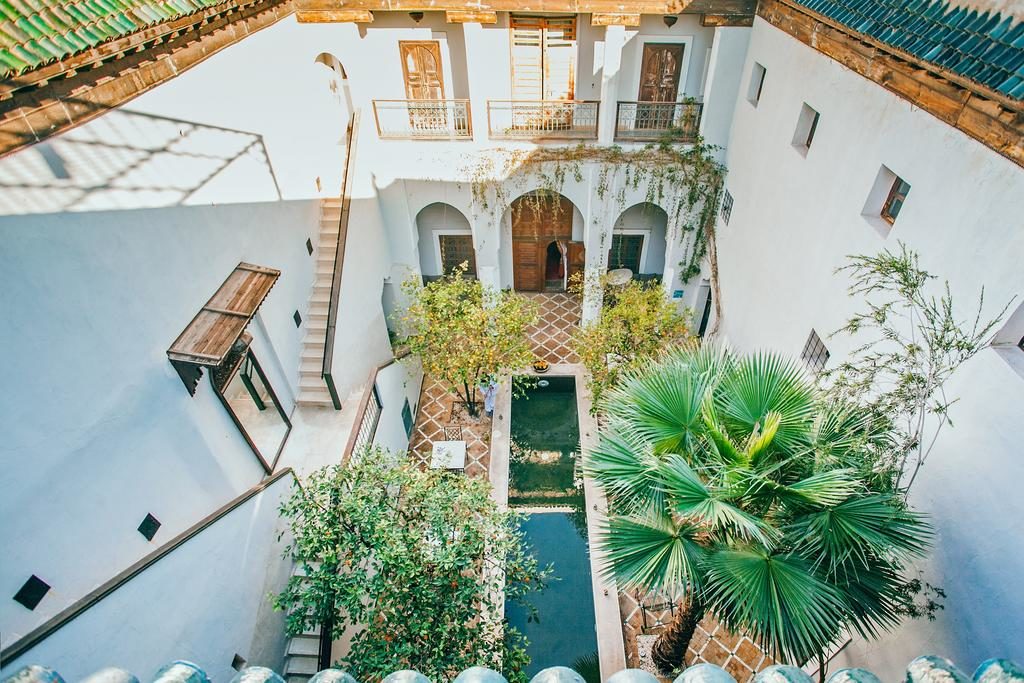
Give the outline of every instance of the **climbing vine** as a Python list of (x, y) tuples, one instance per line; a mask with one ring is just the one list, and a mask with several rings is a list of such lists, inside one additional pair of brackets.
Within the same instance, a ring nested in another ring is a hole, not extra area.
[[(593, 179), (593, 191), (604, 206), (605, 213), (617, 216), (625, 209), (629, 196), (642, 189), (645, 201), (662, 207), (668, 215), (667, 236), (670, 242), (676, 239), (683, 247), (684, 260), (679, 263), (681, 280), (686, 281), (699, 274), (702, 262), (713, 239), (714, 220), (718, 209), (726, 168), (712, 157), (715, 148), (699, 140), (693, 145), (678, 145), (668, 140), (636, 149), (627, 150), (617, 146), (576, 145), (523, 150), (499, 149), (477, 157), (463, 171), (470, 181), (474, 214), (490, 213), (496, 224), (507, 209), (520, 210), (527, 206), (538, 212), (544, 209), (558, 212), (561, 204), (558, 200), (569, 178), (581, 184), (588, 175)], [(609, 248), (607, 230), (601, 234), (601, 250)], [(513, 204), (512, 199), (521, 196), (522, 200)], [(523, 194), (530, 187), (535, 191)]]

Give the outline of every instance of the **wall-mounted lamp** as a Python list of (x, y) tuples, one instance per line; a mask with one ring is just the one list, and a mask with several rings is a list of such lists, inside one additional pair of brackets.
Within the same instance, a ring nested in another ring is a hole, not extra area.
[(678, 21), (678, 17), (674, 15), (664, 15), (663, 20), (664, 24), (669, 28), (673, 27)]
[(409, 12), (409, 16), (414, 22), (418, 24), (424, 17), (424, 13), (420, 11), (412, 11), (414, 12)]

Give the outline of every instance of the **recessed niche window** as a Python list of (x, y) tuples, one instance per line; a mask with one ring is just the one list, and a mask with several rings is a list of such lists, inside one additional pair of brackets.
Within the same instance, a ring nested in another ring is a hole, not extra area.
[(305, 243), (307, 251), (309, 255), (312, 255), (314, 250), (313, 245), (311, 241), (311, 239), (307, 238), (306, 243)]
[(240, 655), (235, 653), (231, 662), (231, 666), (235, 671), (240, 671), (247, 666), (247, 660)]
[(30, 610), (34, 610), (48, 591), (51, 586), (34, 574), (22, 585), (22, 586), (14, 596), (14, 600)]
[(881, 209), (881, 214), (882, 218), (891, 224), (895, 222), (905, 202), (910, 189), (909, 183), (897, 176), (894, 180), (891, 186), (886, 200)]
[(755, 62), (752, 69), (750, 80), (748, 87), (747, 98), (750, 103), (756, 107), (758, 104), (762, 93), (766, 72), (765, 67), (759, 63)]
[(888, 235), (896, 219), (902, 211), (911, 187), (909, 183), (903, 178), (883, 164), (877, 174), (862, 211), (862, 215), (866, 221), (870, 223), (883, 235)]
[(401, 413), (403, 424), (407, 437), (411, 438), (414, 425), (414, 421), (411, 407), (407, 397), (404, 401)]
[(151, 514), (148, 513), (138, 528), (139, 533), (145, 537), (147, 541), (152, 541), (161, 525), (161, 522)]
[(795, 148), (802, 153), (806, 154), (812, 143), (820, 117), (819, 113), (804, 102), (801, 109), (792, 143)]
[(293, 314), (293, 320), (297, 328), (301, 325), (302, 319), (300, 314), (298, 310), (296, 310)]
[(733, 206), (733, 197), (729, 191), (725, 189), (721, 209), (721, 216), (725, 224), (728, 225), (731, 217), (731, 213)]
[(1001, 328), (994, 336), (992, 340), (992, 346), (999, 354), (1020, 376), (1024, 378), (1024, 303), (1020, 303), (1007, 319)]
[(801, 358), (812, 373), (818, 375), (825, 366), (830, 356), (829, 352), (815, 330), (812, 329), (801, 354)]

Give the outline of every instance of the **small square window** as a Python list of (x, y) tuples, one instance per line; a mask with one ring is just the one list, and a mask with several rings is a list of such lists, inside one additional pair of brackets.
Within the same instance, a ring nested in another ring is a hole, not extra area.
[(759, 63), (755, 62), (752, 69), (747, 96), (748, 101), (756, 107), (758, 104), (762, 93), (766, 71), (765, 67)]
[(882, 218), (891, 224), (895, 222), (904, 204), (910, 189), (909, 183), (897, 176), (894, 180), (892, 184), (887, 197), (882, 207), (880, 214)]
[(231, 667), (235, 670), (240, 671), (247, 666), (247, 660), (240, 655), (235, 653), (231, 663)]
[(23, 585), (14, 596), (14, 600), (30, 610), (34, 610), (48, 591), (50, 590), (50, 585), (35, 575), (32, 575)]
[(306, 243), (306, 248), (309, 255), (312, 255), (314, 250), (313, 245), (311, 241), (311, 239), (307, 238)]
[(161, 522), (152, 515), (148, 513), (138, 528), (139, 533), (143, 535), (148, 541), (152, 541), (161, 525)]
[(802, 153), (806, 154), (812, 143), (820, 117), (819, 113), (804, 102), (798, 120), (792, 143), (795, 148)]
[(825, 366), (830, 356), (829, 352), (816, 332), (812, 329), (803, 350), (801, 354), (801, 358), (812, 373), (818, 375)]
[(293, 320), (297, 328), (301, 325), (302, 319), (300, 314), (298, 310), (296, 310), (293, 315)]
[(731, 213), (733, 206), (733, 198), (731, 194), (727, 189), (724, 193), (720, 212), (724, 223), (728, 225), (731, 217)]

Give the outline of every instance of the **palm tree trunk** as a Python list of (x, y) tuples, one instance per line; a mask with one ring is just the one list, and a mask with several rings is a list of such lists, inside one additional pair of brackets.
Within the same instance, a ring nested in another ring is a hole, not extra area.
[(704, 605), (693, 601), (689, 606), (680, 605), (680, 609), (676, 617), (666, 630), (655, 643), (652, 649), (652, 657), (656, 666), (663, 672), (670, 672), (683, 666), (686, 652), (697, 626), (703, 617), (705, 610)]

